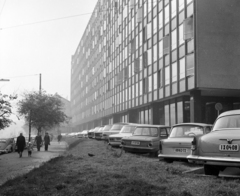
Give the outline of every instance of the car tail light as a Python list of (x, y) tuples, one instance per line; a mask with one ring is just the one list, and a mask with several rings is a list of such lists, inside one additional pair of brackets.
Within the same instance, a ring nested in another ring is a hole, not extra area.
[(126, 143), (123, 141), (121, 141), (121, 144), (124, 145)]
[(191, 149), (193, 151), (195, 151), (197, 148), (197, 141), (196, 137), (194, 137), (192, 142)]

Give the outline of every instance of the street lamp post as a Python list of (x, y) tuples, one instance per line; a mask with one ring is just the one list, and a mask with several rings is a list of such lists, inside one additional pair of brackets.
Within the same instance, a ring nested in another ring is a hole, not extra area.
[(30, 143), (31, 133), (31, 110), (29, 110), (29, 141)]

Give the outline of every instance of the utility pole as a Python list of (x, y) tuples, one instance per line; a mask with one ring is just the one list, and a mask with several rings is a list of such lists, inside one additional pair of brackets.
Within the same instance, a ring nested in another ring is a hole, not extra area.
[(29, 143), (31, 140), (31, 110), (29, 110)]
[(41, 87), (42, 89), (41, 84), (41, 72), (39, 75), (39, 94), (41, 94)]

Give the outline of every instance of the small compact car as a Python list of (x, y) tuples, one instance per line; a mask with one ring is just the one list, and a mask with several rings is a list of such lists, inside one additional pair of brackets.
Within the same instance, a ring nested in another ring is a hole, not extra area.
[(109, 135), (108, 143), (113, 147), (119, 147), (121, 145), (121, 141), (123, 137), (130, 136), (132, 135), (138, 124), (131, 123), (127, 125), (125, 125), (123, 126), (119, 133), (120, 134), (117, 134)]
[(204, 171), (206, 175), (211, 175), (218, 176), (220, 171), (222, 171), (227, 167), (240, 167), (240, 155), (239, 151), (240, 139), (240, 110), (233, 110), (231, 111), (224, 112), (218, 116), (213, 126), (212, 131), (208, 134), (204, 135), (200, 137), (194, 137), (191, 148), (192, 150), (191, 154), (187, 157), (189, 161), (193, 162), (202, 163), (204, 164)]
[(107, 131), (103, 131), (102, 135), (102, 139), (106, 141), (108, 141), (109, 136), (114, 134), (118, 134), (123, 126), (128, 124), (130, 123), (119, 122), (121, 123), (114, 123), (111, 128), (111, 129)]
[(13, 152), (15, 147), (15, 143), (14, 138), (1, 138), (0, 141), (0, 154), (8, 153)]
[(123, 150), (128, 152), (145, 153), (150, 153), (151, 156), (157, 156), (159, 152), (160, 140), (163, 139), (167, 138), (169, 135), (169, 131), (170, 127), (169, 126), (161, 125), (153, 125), (143, 124), (137, 126), (132, 136), (124, 137), (122, 139), (122, 146)]
[(101, 140), (102, 136), (102, 134), (104, 127), (101, 127), (97, 130), (99, 131), (94, 132), (94, 138), (97, 140)]
[(191, 150), (191, 143), (193, 140), (193, 136), (197, 136), (209, 133), (211, 131), (212, 125), (208, 124), (200, 123), (181, 123), (173, 126), (172, 127), (171, 132), (168, 138), (161, 141), (160, 144), (160, 152), (158, 156), (160, 160), (164, 159), (163, 160), (169, 163), (173, 162), (175, 160), (186, 160), (187, 162), (187, 156), (190, 154)]

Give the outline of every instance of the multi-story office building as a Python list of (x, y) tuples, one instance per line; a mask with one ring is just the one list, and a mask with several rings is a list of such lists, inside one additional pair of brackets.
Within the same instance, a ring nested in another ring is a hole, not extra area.
[(99, 0), (74, 55), (72, 57), (71, 80), (71, 95), (73, 126), (78, 130), (89, 129), (96, 126), (117, 122), (130, 122), (171, 125), (182, 122), (198, 122), (213, 123), (219, 112), (240, 108), (240, 21), (240, 0)]

